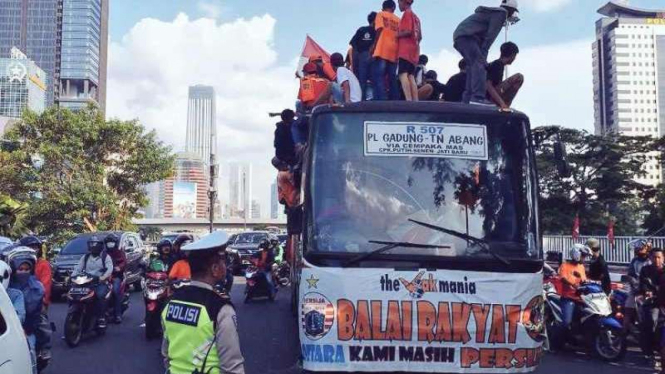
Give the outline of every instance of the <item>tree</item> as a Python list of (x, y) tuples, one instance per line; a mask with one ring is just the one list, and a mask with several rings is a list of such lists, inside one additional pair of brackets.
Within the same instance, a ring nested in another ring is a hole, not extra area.
[(149, 183), (164, 179), (172, 173), (174, 158), (171, 153), (171, 149), (158, 140), (154, 131), (148, 132), (136, 121), (105, 120), (99, 111), (91, 106), (76, 113), (63, 109), (49, 109), (40, 115), (27, 111), (21, 121), (12, 126), (5, 135), (5, 141), (15, 145), (12, 150), (0, 152), (0, 175), (8, 175), (0, 183), (0, 194), (4, 193), (21, 202), (27, 203), (28, 227), (41, 235), (50, 235), (62, 240), (82, 231), (99, 230), (120, 230), (135, 229), (131, 222), (139, 208), (147, 203), (147, 198), (143, 186)]
[(11, 238), (18, 238), (29, 232), (25, 225), (27, 206), (16, 201), (9, 197), (10, 196), (0, 194), (0, 236), (3, 236)]
[[(578, 130), (552, 126), (535, 128), (533, 132), (536, 139), (541, 139), (536, 150), (541, 192), (540, 203), (543, 231), (552, 234), (566, 234), (570, 233), (574, 216), (579, 213), (582, 230), (591, 235), (605, 235), (610, 218), (616, 221), (616, 235), (633, 234), (638, 230), (638, 224), (644, 199), (655, 193), (653, 188), (636, 182), (634, 178), (646, 174), (642, 167), (646, 161), (646, 153), (654, 151), (657, 142), (651, 137), (633, 137), (614, 134), (598, 136)], [(559, 174), (554, 154), (554, 143), (559, 140), (566, 146), (571, 173), (570, 177), (564, 178)]]

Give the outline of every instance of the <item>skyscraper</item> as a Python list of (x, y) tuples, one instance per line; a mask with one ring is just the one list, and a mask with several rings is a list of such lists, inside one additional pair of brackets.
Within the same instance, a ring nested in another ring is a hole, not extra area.
[(252, 164), (231, 163), (229, 167), (230, 170), (229, 175), (229, 217), (245, 218), (247, 219), (251, 218), (252, 183)]
[[(216, 111), (215, 92), (212, 86), (197, 85), (189, 87), (189, 96), (187, 120), (186, 147), (187, 152), (198, 154), (207, 166), (209, 164), (211, 151), (216, 155), (217, 151), (216, 146), (217, 142), (216, 131)], [(211, 149), (211, 143), (213, 148)]]
[(254, 219), (260, 219), (261, 217), (261, 207), (260, 203), (256, 200), (252, 200), (251, 205), (251, 218)]
[(161, 182), (160, 183), (159, 210), (163, 215), (164, 218), (207, 218), (209, 202), (207, 197), (208, 183), (203, 162), (198, 155), (191, 153), (184, 152), (178, 154), (175, 162), (175, 172), (173, 176)]
[(106, 98), (106, 82), (109, 0), (0, 0), (0, 57), (10, 57), (11, 47), (18, 47), (46, 73), (46, 82), (47, 88), (46, 107), (57, 103), (69, 108), (78, 108), (88, 102), (95, 102), (104, 110)]
[[(615, 133), (633, 136), (647, 136), (660, 137), (665, 135), (665, 20), (663, 16), (665, 10), (647, 10), (633, 7), (615, 2), (610, 2), (597, 11), (603, 16), (596, 23), (596, 37), (593, 48), (595, 133), (600, 135)], [(637, 179), (641, 184), (657, 185), (663, 181), (663, 170), (657, 159), (659, 154), (655, 152), (647, 155), (649, 160), (644, 166), (647, 174)]]
[(278, 189), (277, 180), (271, 184), (271, 214), (270, 219), (276, 219), (284, 221), (286, 220), (286, 215), (284, 212), (284, 207), (279, 202), (279, 193)]

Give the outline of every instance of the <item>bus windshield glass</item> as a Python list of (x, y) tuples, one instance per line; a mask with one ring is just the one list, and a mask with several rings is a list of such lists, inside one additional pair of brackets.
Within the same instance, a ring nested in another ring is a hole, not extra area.
[[(464, 122), (439, 114), (393, 113), (325, 113), (315, 117), (311, 170), (308, 178), (309, 188), (307, 236), (308, 252), (317, 252), (357, 254), (369, 252), (381, 247), (376, 241), (427, 244), (432, 248), (414, 248), (406, 245), (398, 246), (381, 254), (416, 256), (475, 257), (492, 261), (491, 252), (508, 259), (540, 259), (541, 255), (536, 243), (535, 190), (532, 155), (528, 147), (528, 124), (523, 116), (494, 116), (496, 123), (464, 117)], [(414, 220), (445, 229), (450, 232), (420, 225)]]

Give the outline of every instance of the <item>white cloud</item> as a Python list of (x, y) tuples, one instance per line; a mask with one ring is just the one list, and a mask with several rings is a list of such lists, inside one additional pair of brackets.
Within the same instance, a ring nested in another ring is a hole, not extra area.
[[(525, 76), (525, 83), (512, 106), (527, 114), (530, 118), (532, 126), (557, 125), (581, 129), (593, 132), (593, 100), (591, 40), (579, 40), (565, 43), (522, 48), (515, 63), (509, 68), (510, 74), (521, 73)], [(445, 83), (449, 76), (457, 72), (457, 64), (460, 58), (459, 54), (453, 50), (443, 50), (431, 58), (428, 67), (439, 72), (439, 80)], [(494, 51), (489, 56), (497, 56), (498, 52)]]
[(523, 4), (527, 7), (531, 8), (537, 12), (547, 12), (557, 10), (567, 5), (573, 1), (571, 0), (521, 0), (519, 5)]
[[(148, 18), (140, 21), (118, 42), (111, 44), (110, 51), (107, 112), (109, 116), (124, 119), (138, 118), (148, 128), (157, 130), (161, 139), (173, 145), (175, 149), (183, 149), (185, 140), (188, 86), (198, 84), (214, 85), (216, 91), (219, 159), (223, 162), (232, 161), (249, 161), (254, 163), (257, 198), (262, 204), (263, 211), (268, 210), (268, 188), (275, 175), (268, 163), (273, 153), (272, 140), (275, 120), (268, 118), (268, 112), (277, 112), (293, 105), (297, 90), (297, 82), (293, 77), (294, 66), (279, 66), (273, 43), (276, 20), (269, 15), (220, 23), (210, 18), (193, 20), (184, 14), (179, 14), (171, 23)], [(224, 192), (227, 185), (222, 182), (220, 186)]]

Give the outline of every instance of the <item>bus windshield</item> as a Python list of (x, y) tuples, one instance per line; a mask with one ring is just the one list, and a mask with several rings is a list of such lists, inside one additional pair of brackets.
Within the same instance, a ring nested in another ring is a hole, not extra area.
[[(517, 259), (541, 259), (541, 254), (536, 242), (535, 195), (535, 178), (528, 143), (528, 122), (520, 116), (493, 116), (499, 123), (491, 123), (486, 120), (472, 120), (466, 116), (464, 122), (439, 114), (397, 113), (342, 113), (323, 113), (316, 117), (312, 130), (314, 134), (309, 185), (307, 238), (308, 252), (365, 253), (381, 247), (375, 241), (425, 244), (436, 246), (431, 248), (413, 248), (402, 244), (384, 253), (394, 255), (462, 257), (471, 256), (491, 260), (490, 251), (503, 257)], [(417, 224), (413, 220), (465, 234), (479, 240), (472, 240)]]

